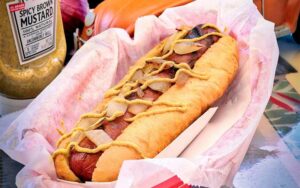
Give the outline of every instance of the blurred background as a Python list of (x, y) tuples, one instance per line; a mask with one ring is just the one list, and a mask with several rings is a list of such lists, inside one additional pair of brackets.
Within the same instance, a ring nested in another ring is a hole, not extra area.
[[(234, 186), (243, 188), (252, 187), (300, 187), (300, 70), (300, 21), (299, 17), (300, 5), (300, 0), (253, 0), (261, 14), (268, 20), (275, 23), (275, 30), (280, 51), (280, 56), (278, 62), (272, 95), (248, 151), (234, 180)], [(138, 1), (130, 0), (125, 2), (120, 0), (107, 0), (103, 1), (93, 0), (60, 0), (62, 22), (67, 46), (63, 63), (65, 65), (76, 51), (88, 40), (93, 36), (111, 27), (117, 27), (124, 28), (134, 38), (134, 22), (138, 17), (151, 14), (159, 15), (167, 8), (182, 5), (192, 1), (190, 0), (168, 0), (164, 1), (154, 0), (153, 1), (143, 0)], [(0, 95), (0, 133), (2, 133), (9, 124), (32, 100), (40, 91), (33, 96), (18, 97), (5, 95)], [(0, 151), (0, 187), (15, 187), (15, 175), (23, 166), (11, 160), (7, 155)], [(20, 69), (25, 67), (19, 66)]]

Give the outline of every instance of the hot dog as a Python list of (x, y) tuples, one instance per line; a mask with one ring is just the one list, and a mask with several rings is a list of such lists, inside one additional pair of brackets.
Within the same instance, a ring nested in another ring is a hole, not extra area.
[(210, 106), (221, 97), (235, 76), (238, 66), (238, 54), (235, 40), (229, 36), (221, 33), (214, 25), (206, 24), (190, 28), (183, 28), (162, 42), (143, 57), (131, 68), (126, 76), (115, 86), (106, 92), (104, 99), (92, 113), (84, 114), (71, 132), (62, 136), (58, 143), (58, 149), (52, 154), (58, 177), (66, 180), (75, 181), (111, 181), (116, 179), (122, 162), (127, 159), (140, 159), (146, 157), (154, 157), (162, 150)]

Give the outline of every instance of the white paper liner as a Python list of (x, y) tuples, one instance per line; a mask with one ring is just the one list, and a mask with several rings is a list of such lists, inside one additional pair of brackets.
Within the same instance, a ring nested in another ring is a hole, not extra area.
[(116, 29), (110, 29), (91, 39), (76, 54), (68, 65), (62, 72), (30, 105), (10, 126), (0, 139), (0, 147), (13, 159), (26, 165), (16, 178), (17, 185), (21, 187), (95, 187), (104, 186), (104, 184), (94, 183), (79, 184), (59, 181), (56, 178), (54, 166), (50, 154), (54, 150), (55, 142), (59, 136), (55, 128), (61, 128), (61, 122), (63, 121), (67, 130), (71, 129), (80, 114), (91, 110), (103, 96), (103, 92), (122, 78), (129, 66), (161, 40), (175, 31), (176, 26), (187, 25), (196, 25), (202, 23), (216, 23), (219, 27), (227, 30), (238, 42), (240, 57), (240, 68), (237, 76), (227, 93), (218, 104), (219, 108), (211, 123), (200, 134), (190, 147), (186, 149), (181, 158), (150, 159), (124, 162), (115, 187), (138, 187), (146, 184), (150, 186), (158, 184), (175, 174), (187, 184), (218, 187), (224, 184), (230, 185), (244, 155), (245, 148), (247, 148), (270, 95), (278, 56), (278, 49), (273, 24), (264, 20), (251, 0), (234, 0), (230, 1), (214, 0), (198, 0), (187, 5), (166, 10), (159, 18), (152, 16), (141, 17), (136, 23), (135, 32), (135, 39), (131, 40), (124, 30)]

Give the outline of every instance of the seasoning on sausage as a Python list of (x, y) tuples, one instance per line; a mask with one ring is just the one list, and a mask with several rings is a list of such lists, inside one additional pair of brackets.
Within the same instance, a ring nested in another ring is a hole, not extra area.
[[(94, 154), (81, 153), (74, 150), (72, 150), (70, 155), (69, 162), (71, 170), (83, 181), (90, 181), (92, 177), (92, 174), (96, 166), (96, 164), (102, 152), (101, 152)], [(80, 142), (79, 146), (86, 148), (90, 148), (91, 149), (96, 148), (96, 145), (92, 142), (86, 137)]]

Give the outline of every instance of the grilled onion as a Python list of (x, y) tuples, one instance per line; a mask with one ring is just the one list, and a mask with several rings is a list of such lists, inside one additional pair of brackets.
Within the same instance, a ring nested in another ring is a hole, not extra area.
[(187, 54), (190, 53), (197, 51), (203, 47), (202, 45), (192, 42), (183, 42), (175, 44), (174, 49), (175, 53), (181, 55)]
[(130, 105), (129, 106), (128, 111), (131, 113), (136, 115), (136, 114), (146, 111), (146, 110), (148, 107), (147, 105), (143, 104), (132, 104)]
[(75, 142), (80, 143), (81, 141), (82, 139), (83, 141), (84, 136), (83, 132), (79, 131), (74, 131), (74, 132), (71, 137), (70, 140), (70, 142)]
[(107, 133), (100, 129), (95, 129), (97, 130), (93, 130), (85, 131), (85, 133), (86, 137), (96, 145), (98, 146), (102, 144), (108, 143), (112, 141), (112, 139)]
[(167, 40), (163, 48), (163, 49), (162, 53), (165, 54), (169, 51), (171, 47), (173, 42), (174, 42), (176, 37), (176, 33), (172, 35), (167, 39)]
[(142, 98), (143, 97), (145, 93), (143, 91), (139, 86), (137, 89), (137, 94), (139, 98)]
[[(161, 92), (164, 92), (170, 88), (171, 84), (171, 83), (163, 81), (156, 81), (158, 82), (154, 82), (150, 84), (149, 84), (148, 88), (149, 87), (153, 90)], [(154, 76), (152, 76), (148, 78), (149, 80), (153, 79), (157, 79), (162, 77)]]
[(108, 103), (107, 108), (107, 116), (109, 116), (109, 117), (115, 114), (116, 112), (120, 112), (125, 114), (125, 113), (127, 109), (128, 105), (124, 103), (117, 102), (113, 100), (112, 100)]
[(123, 86), (120, 91), (119, 96), (122, 96), (120, 97), (125, 96), (123, 95), (128, 92), (133, 88), (130, 86)]
[(179, 74), (177, 80), (176, 79), (176, 84), (179, 86), (183, 86), (189, 78), (189, 75), (185, 73), (183, 73), (183, 72)]
[(132, 77), (131, 80), (135, 81), (138, 80), (142, 80), (144, 75), (143, 71), (139, 69), (139, 70), (136, 71)]

